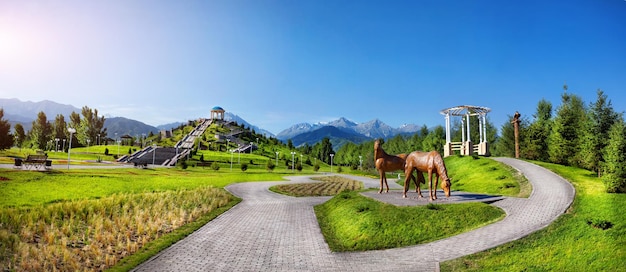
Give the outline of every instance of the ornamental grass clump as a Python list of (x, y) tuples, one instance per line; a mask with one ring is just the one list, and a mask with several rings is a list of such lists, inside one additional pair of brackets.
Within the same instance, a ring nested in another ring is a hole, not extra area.
[(0, 269), (20, 271), (53, 271), (57, 270), (86, 271), (100, 271), (113, 266), (122, 258), (138, 251), (143, 245), (192, 221), (201, 216), (229, 203), (232, 196), (222, 189), (205, 187), (200, 189), (132, 194), (120, 194), (100, 199), (70, 201), (25, 208), (11, 208), (0, 210)]

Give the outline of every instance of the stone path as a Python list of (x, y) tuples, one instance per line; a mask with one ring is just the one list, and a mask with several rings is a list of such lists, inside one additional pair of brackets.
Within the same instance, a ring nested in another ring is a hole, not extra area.
[[(317, 197), (297, 198), (275, 194), (267, 190), (270, 186), (286, 182), (256, 182), (232, 184), (226, 189), (242, 198), (242, 202), (207, 224), (191, 235), (158, 254), (138, 267), (135, 271), (438, 271), (439, 262), (478, 252), (518, 239), (547, 226), (569, 207), (574, 197), (574, 189), (567, 181), (545, 169), (523, 161), (506, 158), (495, 158), (523, 172), (532, 185), (534, 190), (528, 199), (506, 198), (493, 203), (507, 212), (506, 218), (498, 222), (476, 230), (426, 244), (392, 249), (362, 252), (334, 253), (330, 251), (321, 233), (314, 214), (313, 206), (327, 201), (330, 197)], [(378, 180), (361, 177), (350, 177), (363, 181), (367, 187), (378, 188)], [(290, 177), (291, 183), (310, 182), (309, 177)], [(396, 184), (389, 183), (390, 187), (401, 188)]]

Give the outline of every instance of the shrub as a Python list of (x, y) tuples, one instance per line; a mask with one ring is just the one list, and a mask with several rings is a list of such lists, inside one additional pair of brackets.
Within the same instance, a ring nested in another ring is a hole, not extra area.
[(204, 156), (202, 153), (199, 159), (201, 162), (204, 162)]
[(248, 164), (244, 163), (243, 164), (242, 162), (241, 167), (242, 172), (245, 172), (248, 168)]
[(109, 150), (110, 149), (106, 148), (105, 149), (104, 155), (108, 156), (109, 154)]
[(298, 172), (302, 171), (303, 167), (301, 163), (299, 161), (296, 165), (296, 167), (295, 167), (297, 171), (300, 171)]
[(342, 167), (340, 166), (338, 166), (337, 172), (340, 173), (344, 172), (343, 171)]
[(320, 168), (320, 165), (319, 164), (315, 164), (313, 168), (316, 173)]
[(268, 160), (266, 167), (266, 169), (270, 172), (272, 172), (276, 166), (273, 161), (274, 160), (269, 159), (271, 160)]
[(218, 171), (220, 168), (219, 164), (216, 162), (212, 162), (210, 166), (211, 168), (212, 169), (216, 171)]

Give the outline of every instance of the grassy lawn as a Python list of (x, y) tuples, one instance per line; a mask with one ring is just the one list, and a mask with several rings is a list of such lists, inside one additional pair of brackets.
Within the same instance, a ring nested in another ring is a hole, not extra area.
[(323, 204), (316, 206), (315, 211), (323, 233), (331, 251), (359, 251), (400, 247), (425, 243), (468, 231), (496, 221), (504, 217), (504, 212), (496, 207), (481, 203), (476, 203), (445, 205), (432, 205), (412, 207), (400, 207), (376, 201), (361, 195), (356, 192), (343, 192)]
[(186, 170), (175, 168), (137, 169), (96, 169), (49, 171), (45, 172), (4, 169), (0, 169), (0, 270), (100, 270), (114, 266), (121, 260), (121, 270), (132, 268), (156, 253), (192, 232), (239, 201), (222, 188), (234, 182), (273, 180), (282, 180), (285, 173), (269, 173), (265, 170), (231, 171), (224, 170), (216, 171), (190, 167)]
[[(481, 271), (485, 270), (490, 271), (498, 270), (505, 271), (626, 271), (626, 217), (621, 211), (626, 205), (626, 194), (609, 194), (605, 192), (605, 187), (595, 173), (581, 169), (550, 164), (534, 162), (553, 171), (570, 181), (576, 187), (576, 198), (570, 209), (552, 224), (546, 228), (520, 240), (514, 241), (487, 251), (450, 261), (441, 264), (441, 271), (453, 271), (464, 270)], [(611, 228), (603, 230), (602, 226)]]
[[(444, 159), (445, 165), (452, 183), (452, 190), (469, 192), (487, 194), (520, 197), (528, 197), (533, 189), (524, 176), (509, 166), (489, 158), (466, 156), (451, 156)], [(414, 191), (415, 187), (413, 182), (410, 182), (410, 191)], [(422, 183), (421, 188), (428, 190), (428, 185)], [(402, 179), (397, 183), (404, 186), (404, 180)], [(427, 173), (423, 173), (425, 180), (429, 179)]]
[(94, 169), (58, 170), (43, 172), (18, 170), (0, 169), (0, 178), (4, 181), (0, 182), (0, 207), (17, 207), (30, 206), (72, 200), (99, 198), (108, 196), (118, 193), (134, 193), (151, 192), (184, 189), (193, 189), (206, 186), (221, 188), (234, 182), (283, 180), (284, 173), (269, 173), (265, 170), (261, 171), (249, 170), (245, 172), (224, 170), (216, 171), (190, 167), (186, 170), (174, 168), (139, 169)]

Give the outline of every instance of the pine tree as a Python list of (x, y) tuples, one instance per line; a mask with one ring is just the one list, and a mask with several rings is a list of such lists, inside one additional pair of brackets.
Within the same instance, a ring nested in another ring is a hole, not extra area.
[(52, 125), (48, 121), (46, 116), (44, 112), (39, 112), (36, 120), (32, 122), (32, 128), (30, 132), (30, 138), (35, 148), (44, 150), (48, 142), (51, 138), (52, 129)]
[(566, 165), (579, 166), (580, 162), (579, 144), (582, 137), (582, 132), (587, 118), (585, 108), (581, 98), (575, 95), (564, 93), (562, 96), (562, 104), (559, 108), (553, 124), (551, 132), (548, 138), (548, 150), (549, 160), (554, 163)]
[(583, 134), (583, 139), (580, 146), (581, 152), (581, 165), (585, 168), (596, 172), (600, 175), (601, 166), (604, 162), (603, 152), (608, 143), (608, 133), (612, 125), (616, 123), (620, 115), (614, 111), (611, 102), (603, 92), (602, 90), (597, 90), (597, 101), (591, 104), (588, 113), (588, 121)]
[[(495, 156), (499, 156), (514, 157), (515, 155), (515, 146), (514, 131), (514, 127), (511, 122), (507, 122), (502, 125), (501, 130), (501, 135), (498, 139), (495, 144), (493, 153)], [(508, 116), (510, 121), (512, 118), (512, 116)]]
[(8, 122), (8, 121), (3, 119), (4, 115), (4, 111), (1, 107), (0, 110), (0, 150), (2, 150), (10, 148), (13, 144), (13, 135), (9, 132), (11, 132), (11, 126)]
[(626, 126), (622, 118), (611, 127), (609, 134), (609, 142), (605, 149), (604, 156), (606, 161), (604, 169), (604, 175), (602, 179), (606, 186), (607, 192), (614, 193), (622, 193), (626, 192)]
[(538, 103), (536, 113), (532, 116), (535, 118), (534, 122), (529, 125), (525, 132), (524, 142), (522, 142), (521, 151), (523, 157), (527, 159), (533, 160), (548, 161), (548, 156), (546, 151), (548, 148), (547, 140), (550, 133), (552, 109), (552, 104), (544, 99), (543, 99)]

